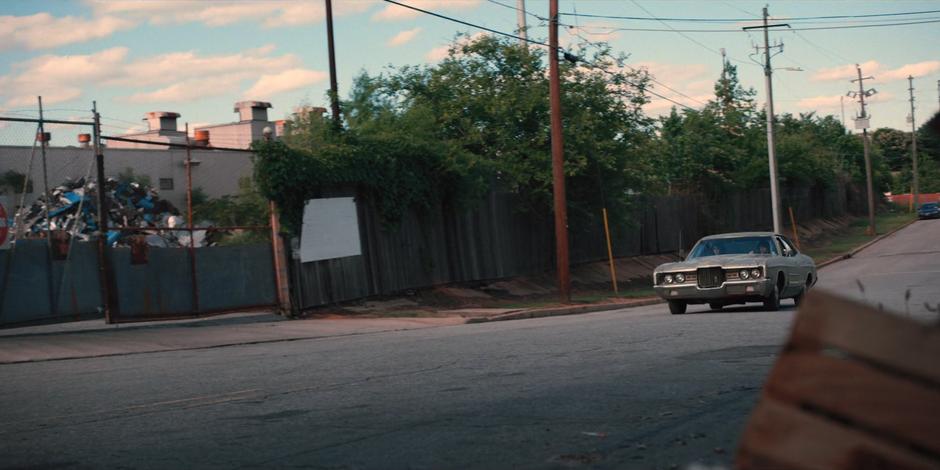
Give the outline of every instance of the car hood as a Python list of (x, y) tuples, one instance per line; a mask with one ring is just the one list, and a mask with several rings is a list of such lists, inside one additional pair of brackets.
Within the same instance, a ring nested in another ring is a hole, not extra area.
[(693, 270), (702, 267), (726, 266), (731, 267), (764, 266), (771, 256), (764, 256), (749, 254), (739, 254), (737, 255), (720, 255), (704, 257), (694, 259), (680, 262), (667, 263), (657, 267), (655, 272), (682, 270)]

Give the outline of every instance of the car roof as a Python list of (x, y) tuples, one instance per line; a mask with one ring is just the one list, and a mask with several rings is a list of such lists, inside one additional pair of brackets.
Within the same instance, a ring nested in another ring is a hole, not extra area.
[(724, 239), (746, 237), (770, 237), (776, 234), (772, 232), (736, 232), (734, 233), (730, 233), (710, 235), (702, 238), (702, 240)]

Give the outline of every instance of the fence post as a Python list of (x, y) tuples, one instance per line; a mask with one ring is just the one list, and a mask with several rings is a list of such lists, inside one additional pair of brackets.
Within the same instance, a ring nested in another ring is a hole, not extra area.
[(93, 141), (96, 164), (97, 190), (97, 197), (98, 228), (99, 234), (97, 238), (99, 271), (101, 286), (101, 295), (106, 323), (113, 323), (115, 311), (117, 307), (117, 299), (112, 288), (112, 279), (110, 267), (110, 260), (108, 255), (107, 236), (108, 238), (107, 199), (105, 193), (106, 180), (105, 179), (103, 154), (100, 142), (101, 135), (100, 130), (100, 116), (97, 111), (96, 102), (93, 102), (93, 114), (94, 118), (93, 133)]
[(284, 248), (284, 243), (280, 233), (280, 225), (275, 203), (271, 200), (269, 203), (272, 249), (275, 274), (275, 285), (277, 300), (278, 310), (281, 315), (284, 315), (292, 313), (289, 279), (287, 269), (288, 262)]

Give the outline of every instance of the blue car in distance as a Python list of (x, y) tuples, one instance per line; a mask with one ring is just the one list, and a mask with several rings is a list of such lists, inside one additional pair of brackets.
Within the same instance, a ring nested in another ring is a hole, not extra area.
[(940, 218), (940, 205), (937, 203), (926, 203), (922, 204), (918, 210), (918, 215), (919, 219), (925, 219)]

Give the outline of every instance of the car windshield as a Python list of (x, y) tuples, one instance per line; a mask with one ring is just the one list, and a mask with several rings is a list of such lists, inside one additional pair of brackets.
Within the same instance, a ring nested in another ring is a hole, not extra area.
[(724, 238), (702, 240), (696, 245), (688, 259), (718, 255), (739, 254), (770, 255), (776, 255), (777, 251), (771, 238), (764, 236), (752, 236), (748, 237)]
[(934, 203), (929, 203), (921, 205), (921, 209), (924, 210), (932, 210), (938, 208), (938, 204)]

